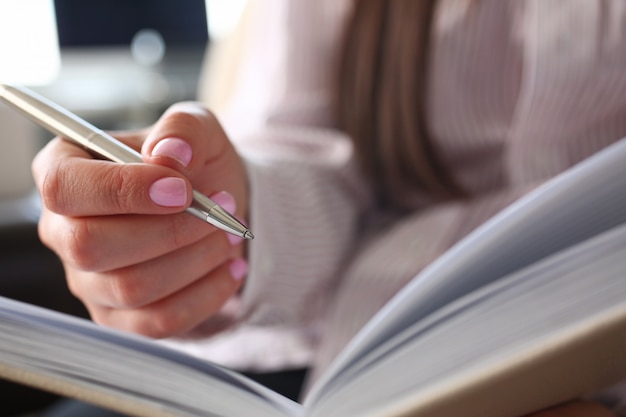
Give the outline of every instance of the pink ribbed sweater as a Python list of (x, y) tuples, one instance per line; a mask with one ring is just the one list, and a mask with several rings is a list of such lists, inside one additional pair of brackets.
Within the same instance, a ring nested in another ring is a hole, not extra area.
[(412, 215), (392, 220), (383, 227), (371, 219), (376, 217), (368, 186), (356, 170), (350, 140), (332, 128), (329, 107), (332, 64), (350, 0), (273, 0), (262, 2), (247, 30), (248, 36), (231, 105), (223, 117), (224, 125), (246, 160), (252, 186), (251, 226), (257, 238), (249, 245), (250, 271), (239, 308), (245, 318), (240, 324), (215, 337), (175, 344), (193, 353), (238, 368), (264, 370), (314, 365), (318, 371), (324, 369), (355, 332), (402, 286), (463, 236), (524, 193), (602, 148), (626, 136), (626, 2), (591, 0), (442, 0), (437, 9), (429, 71), (428, 118), (430, 131), (459, 182), (476, 197), (469, 201), (417, 207)]

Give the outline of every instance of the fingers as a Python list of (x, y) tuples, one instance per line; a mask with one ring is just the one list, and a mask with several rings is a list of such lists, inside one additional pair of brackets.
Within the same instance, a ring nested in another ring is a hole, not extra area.
[(180, 170), (192, 179), (209, 162), (218, 159), (230, 146), (228, 139), (214, 115), (199, 103), (191, 102), (176, 103), (169, 108), (157, 122), (144, 141), (142, 148), (142, 153), (146, 162), (167, 166)]
[(177, 103), (169, 108), (151, 130), (142, 146), (142, 152), (145, 162), (178, 170), (189, 179), (195, 188), (206, 195), (225, 190), (233, 195), (239, 208), (238, 215), (245, 218), (247, 203), (247, 184), (244, 166), (215, 116), (199, 103), (191, 102)]
[(116, 133), (119, 139), (135, 148), (142, 147), (145, 164), (120, 164), (92, 159), (89, 154), (77, 146), (61, 139), (54, 139), (38, 154), (33, 163), (33, 174), (45, 207), (59, 214), (70, 216), (90, 216), (133, 213), (138, 214), (167, 214), (181, 211), (191, 203), (193, 187), (207, 195), (226, 190), (232, 194), (239, 208), (238, 216), (245, 217), (248, 191), (245, 170), (241, 161), (214, 115), (199, 104), (190, 102), (173, 105), (148, 132)]
[(140, 263), (102, 273), (89, 272), (66, 266), (68, 285), (73, 294), (83, 301), (95, 322), (152, 337), (166, 337), (184, 333), (220, 310), (223, 304), (237, 292), (247, 271), (247, 264), (242, 259), (242, 240), (233, 240), (223, 233), (216, 232), (209, 234), (196, 242)]
[(208, 272), (216, 269), (222, 264), (231, 260), (239, 255), (238, 248), (229, 241), (224, 234), (215, 233), (187, 246), (150, 260), (104, 273), (86, 272), (68, 276), (68, 282), (73, 294), (90, 303), (105, 307), (125, 309), (138, 307), (149, 304), (166, 297), (193, 283)]
[(217, 231), (214, 227), (198, 227), (201, 221), (184, 213), (168, 216), (130, 215), (120, 216), (82, 217), (69, 217), (43, 210), (39, 222), (39, 232), (40, 240), (59, 255), (69, 266), (89, 272), (104, 272), (122, 268), (155, 258), (189, 245)]
[(37, 156), (33, 162), (33, 175), (45, 207), (54, 212), (68, 216), (91, 216), (132, 213), (143, 214), (167, 214), (181, 211), (192, 202), (192, 189), (189, 180), (183, 175), (175, 170), (163, 166), (146, 164), (118, 164), (113, 162), (90, 159), (87, 153), (75, 145), (60, 139), (53, 139)]
[[(239, 245), (242, 241), (240, 237), (220, 232), (214, 227), (199, 227), (200, 220), (185, 213), (180, 213), (168, 216), (130, 215), (87, 217), (70, 217), (57, 214), (43, 209), (39, 221), (39, 237), (44, 244), (55, 252), (69, 265), (84, 271), (97, 272), (109, 271), (140, 263), (159, 257), (187, 246), (211, 234), (218, 234), (232, 245)], [(230, 213), (235, 213), (236, 206), (232, 196), (224, 191), (210, 197)]]
[(87, 305), (88, 310), (95, 321), (101, 324), (136, 333), (156, 338), (163, 338), (183, 334), (193, 329), (207, 318), (216, 314), (230, 297), (236, 293), (242, 283), (241, 278), (247, 269), (244, 262), (238, 259), (222, 265), (211, 273), (197, 280), (179, 291), (157, 301), (140, 307), (127, 309), (109, 308), (96, 305)]
[(179, 334), (203, 322), (218, 310), (238, 289), (248, 266), (241, 258), (243, 252), (241, 241), (181, 211), (191, 204), (193, 188), (204, 193), (230, 212), (245, 219), (248, 189), (246, 173), (242, 162), (214, 116), (199, 104), (184, 103), (170, 108), (149, 131), (116, 133), (116, 137), (133, 148), (142, 150), (144, 163), (122, 164), (94, 159), (80, 147), (58, 138), (51, 141), (34, 159), (32, 170), (43, 204), (39, 227), (39, 238), (63, 260), (70, 289), (85, 304), (95, 320), (104, 324), (156, 337)]

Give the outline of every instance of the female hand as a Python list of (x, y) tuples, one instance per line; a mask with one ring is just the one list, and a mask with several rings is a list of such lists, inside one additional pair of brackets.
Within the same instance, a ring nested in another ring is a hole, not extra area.
[(217, 202), (243, 219), (246, 215), (248, 200), (247, 180), (243, 164), (214, 116), (197, 103), (181, 103), (171, 107), (150, 130), (116, 135), (119, 139), (142, 152), (145, 164), (120, 164), (94, 159), (84, 150), (57, 137), (40, 151), (33, 163), (33, 175), (42, 199), (42, 213), (39, 225), (39, 234), (42, 242), (58, 254), (64, 266), (69, 288), (86, 306), (95, 322), (153, 337), (166, 337), (185, 333), (215, 314), (238, 289), (248, 266), (242, 258), (242, 241), (184, 212), (192, 199), (192, 186)]

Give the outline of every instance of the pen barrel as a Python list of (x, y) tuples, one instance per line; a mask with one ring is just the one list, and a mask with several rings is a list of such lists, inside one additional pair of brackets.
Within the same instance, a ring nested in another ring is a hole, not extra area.
[(128, 146), (117, 140), (103, 131), (95, 132), (81, 141), (76, 141), (88, 149), (109, 160), (120, 163), (140, 163), (144, 161), (141, 154)]
[[(15, 86), (0, 84), (0, 99), (18, 109), (31, 120), (44, 128), (85, 148), (96, 155), (118, 163), (142, 163), (143, 159), (140, 153), (58, 105), (44, 98), (29, 90)], [(193, 203), (186, 211), (218, 228), (246, 239), (253, 239), (254, 237), (247, 227), (221, 207), (204, 195), (194, 190)]]
[(8, 103), (21, 109), (24, 115), (37, 124), (61, 137), (68, 139), (102, 157), (120, 163), (133, 163), (142, 162), (141, 154), (89, 123), (49, 100), (31, 91), (27, 91), (17, 86), (2, 85), (0, 97)]
[(245, 239), (250, 238), (246, 236), (249, 232), (246, 226), (241, 223), (224, 209), (212, 200), (198, 191), (194, 190), (193, 192), (194, 198), (191, 206), (187, 208), (187, 212), (207, 222), (220, 229)]

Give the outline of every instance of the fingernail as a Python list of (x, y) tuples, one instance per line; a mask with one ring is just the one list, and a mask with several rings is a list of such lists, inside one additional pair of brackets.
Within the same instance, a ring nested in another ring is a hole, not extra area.
[(187, 201), (187, 189), (186, 182), (181, 178), (170, 177), (166, 178), (163, 178), (156, 181), (150, 186), (149, 195), (152, 201), (158, 205), (168, 207), (176, 207), (185, 205)]
[(229, 265), (229, 269), (232, 276), (234, 280), (239, 281), (247, 274), (248, 270), (248, 264), (244, 259), (238, 258), (232, 261)]
[(221, 191), (208, 197), (224, 209), (231, 214), (234, 214), (236, 209), (236, 203), (234, 197), (229, 193), (225, 191)]
[(165, 138), (158, 142), (154, 147), (152, 151), (152, 156), (163, 156), (171, 158), (179, 162), (182, 166), (187, 167), (192, 158), (192, 147), (185, 141), (178, 138)]

